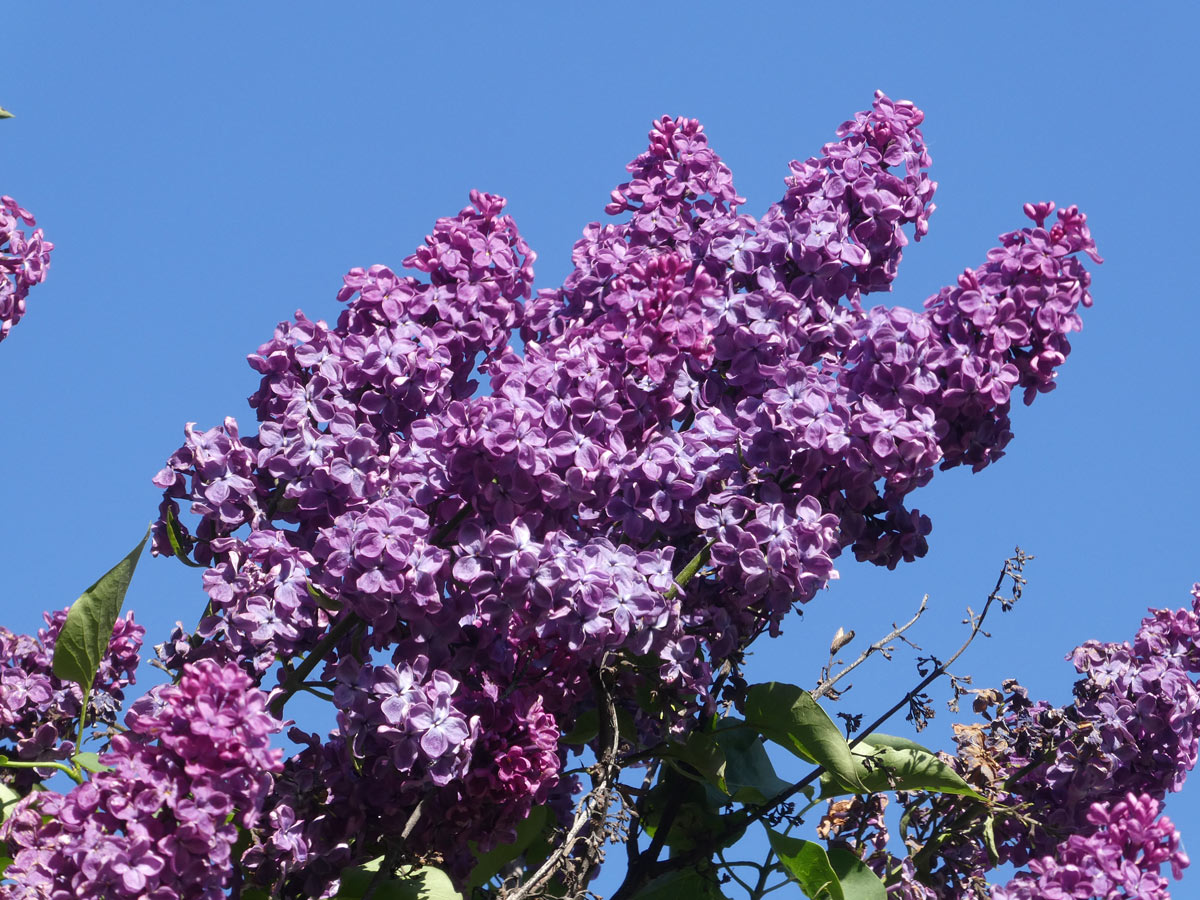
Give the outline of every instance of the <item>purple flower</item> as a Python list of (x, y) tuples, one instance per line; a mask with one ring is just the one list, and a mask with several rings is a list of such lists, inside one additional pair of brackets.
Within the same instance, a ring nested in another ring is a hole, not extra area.
[(281, 751), (270, 748), (270, 738), (281, 724), (266, 712), (266, 697), (238, 667), (205, 660), (184, 668), (179, 684), (161, 686), (134, 704), (126, 721), (130, 731), (115, 737), (101, 760), (110, 768), (64, 795), (53, 791), (31, 793), (0, 828), (0, 836), (14, 852), (16, 887), (0, 886), (0, 897), (26, 896), (18, 891), (40, 884), (52, 896), (70, 896), (98, 900), (216, 896), (231, 884), (231, 850), (238, 836), (233, 820), (248, 828), (255, 825), (281, 762)]
[[(155, 552), (181, 550), (201, 564), (212, 613), (191, 637), (177, 633), (161, 653), (175, 667), (236, 660), (260, 682), (278, 659), (309, 653), (334, 627), (353, 625), (317, 675), (332, 685), (338, 725), (326, 738), (309, 736), (264, 806), (270, 826), (249, 854), (260, 881), (285, 897), (322, 895), (342, 868), (374, 857), (381, 834), (425, 803), (418, 850), (468, 868), (471, 840), (487, 846), (538, 803), (568, 797), (561, 738), (590, 705), (596, 667), (636, 662), (614, 689), (636, 720), (628, 741), (653, 747), (713, 703), (714, 674), (833, 580), (841, 552), (888, 567), (924, 554), (932, 523), (908, 499), (942, 467), (985, 467), (1005, 452), (1013, 391), (1030, 398), (1051, 388), (1090, 298), (1080, 253), (1096, 259), (1085, 219), (1073, 208), (1031, 207), (1035, 227), (1007, 233), (982, 263), (916, 310), (864, 306), (863, 296), (891, 289), (905, 246), (926, 234), (935, 191), (919, 108), (880, 94), (813, 157), (790, 164), (781, 199), (757, 219), (744, 213), (730, 173), (696, 120), (660, 118), (604, 210), (612, 219), (587, 225), (572, 251), (573, 269), (559, 288), (532, 291), (534, 256), (498, 197), (477, 192), (457, 215), (439, 219), (400, 273), (384, 265), (351, 269), (337, 298), (345, 306), (334, 325), (297, 313), (248, 359), (260, 382), (251, 399), (259, 431), (243, 438), (234, 419), (206, 431), (187, 426), (184, 443), (154, 480), (165, 491)], [(206, 710), (180, 744), (157, 708), (136, 707), (132, 716), (182, 759), (225, 743), (234, 728), (227, 714)], [(177, 845), (198, 858), (221, 842), (188, 833)], [(646, 714), (636, 700), (647, 689), (661, 697), (668, 716)], [(1126, 727), (1144, 712), (1119, 706), (1103, 712)], [(203, 796), (195, 809), (213, 811), (221, 798)]]
[(29, 211), (21, 207), (10, 196), (1, 196), (0, 201), (0, 342), (7, 336), (11, 327), (19, 322), (25, 313), (27, 296), (30, 288), (45, 279), (53, 244), (45, 240), (41, 228), (28, 235), (20, 228), (21, 224), (32, 227), (37, 223)]

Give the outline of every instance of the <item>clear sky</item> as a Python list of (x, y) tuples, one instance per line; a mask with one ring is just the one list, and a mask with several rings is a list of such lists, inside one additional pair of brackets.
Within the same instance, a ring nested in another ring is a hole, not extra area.
[[(1036, 695), (1065, 703), (1075, 674), (1063, 657), (1082, 640), (1131, 638), (1147, 606), (1182, 606), (1200, 574), (1196, 342), (1200, 327), (1194, 277), (1197, 125), (1190, 58), (1200, 19), (1193, 3), (1060, 2), (1051, 4), (607, 3), (454, 4), (210, 2), (203, 4), (8, 4), (0, 103), (17, 117), (0, 124), (0, 189), (33, 210), (56, 248), (48, 282), (33, 291), (27, 316), (0, 348), (0, 622), (19, 631), (35, 629), (41, 609), (65, 606), (139, 540), (159, 501), (150, 479), (180, 442), (185, 421), (211, 427), (227, 415), (254, 422), (245, 400), (258, 382), (243, 360), (300, 306), (313, 318), (337, 318), (336, 291), (347, 268), (381, 262), (397, 266), (440, 216), (458, 212), (472, 186), (502, 195), (538, 256), (538, 285), (556, 286), (568, 271), (570, 249), (585, 224), (596, 219), (659, 114), (699, 117), (755, 215), (780, 196), (788, 160), (812, 155), (878, 88), (921, 105), (939, 193), (928, 239), (908, 250), (891, 300), (913, 306), (983, 258), (998, 233), (1023, 226), (1022, 203), (1050, 199), (1086, 210), (1106, 263), (1095, 272), (1095, 299), (1055, 392), (1016, 412), (1008, 456), (981, 474), (943, 473), (911, 500), (934, 519), (929, 556), (892, 574), (842, 559), (841, 576), (774, 645), (757, 648), (750, 675), (813, 684), (837, 626), (874, 638), (931, 594), (916, 641), (944, 658), (958, 642), (964, 605), (979, 606), (1015, 543), (1035, 554), (1025, 597), (957, 667), (983, 687), (1015, 675)], [(147, 556), (126, 601), (158, 641), (178, 618), (191, 625), (204, 605), (197, 572)], [(915, 680), (910, 658), (866, 669), (840, 708), (870, 717)], [(1196, 858), (1200, 853), (1200, 776), (1167, 806)], [(950, 717), (943, 712), (921, 739), (946, 746)]]

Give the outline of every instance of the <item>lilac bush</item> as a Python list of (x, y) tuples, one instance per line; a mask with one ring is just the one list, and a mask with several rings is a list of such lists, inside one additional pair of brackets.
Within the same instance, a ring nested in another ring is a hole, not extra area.
[[(820, 895), (806, 853), (836, 877), (908, 897), (973, 897), (999, 862), (1028, 866), (996, 898), (1125, 890), (1165, 896), (1159, 866), (1187, 864), (1159, 801), (1195, 762), (1194, 614), (1157, 614), (1132, 648), (1086, 644), (1075, 656), (1084, 679), (1069, 710), (1031, 703), (1018, 689), (979, 695), (990, 725), (961, 727), (956, 758), (881, 743), (866, 767), (806, 691), (746, 685), (742, 654), (835, 579), (841, 553), (890, 568), (925, 554), (931, 523), (908, 498), (941, 468), (985, 468), (1006, 452), (1014, 395), (1027, 404), (1052, 388), (1091, 299), (1085, 259), (1100, 262), (1083, 213), (1044, 202), (1025, 205), (1028, 221), (918, 309), (870, 305), (868, 295), (890, 290), (906, 246), (927, 234), (935, 190), (918, 107), (880, 95), (813, 158), (790, 163), (783, 197), (755, 219), (695, 120), (661, 118), (605, 209), (611, 220), (586, 226), (562, 287), (534, 291), (533, 253), (497, 196), (475, 191), (459, 215), (440, 219), (400, 273), (379, 265), (346, 274), (335, 325), (297, 313), (248, 359), (260, 380), (249, 401), (258, 425), (185, 426), (183, 443), (153, 480), (163, 493), (152, 549), (198, 567), (207, 602), (195, 628), (179, 625), (155, 651), (172, 680), (134, 704), (89, 778), (68, 727), (82, 700), (47, 673), (52, 645), (7, 636), (1, 739), (26, 747), (18, 761), (59, 761), (75, 788), (28, 793), (42, 769), (0, 768), (19, 796), (0, 833), (13, 855), (0, 896), (361, 897), (389, 881), (440, 868), (474, 897), (581, 896), (609, 838), (629, 842), (629, 871), (619, 899), (687, 877), (718, 897), (722, 850), (756, 821), (779, 826), (821, 772), (842, 794), (817, 831), (823, 846), (771, 834), (775, 872)], [(5, 198), (7, 296), (18, 318), (28, 286), (41, 278), (49, 245), (14, 228), (33, 219)], [(142, 636), (122, 618), (91, 694), (91, 719), (112, 724)], [(290, 727), (293, 756), (269, 748), (290, 699), (303, 690), (332, 705), (334, 725), (325, 735)], [(761, 738), (785, 744), (817, 768), (789, 787), (772, 772)], [(905, 853), (888, 838), (886, 790), (906, 808)], [(650, 767), (642, 789), (619, 781), (622, 770)], [(783, 713), (763, 703), (794, 694)]]

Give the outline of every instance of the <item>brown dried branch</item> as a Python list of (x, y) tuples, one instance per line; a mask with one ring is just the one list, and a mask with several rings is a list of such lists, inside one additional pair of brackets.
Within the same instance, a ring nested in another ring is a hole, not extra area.
[(890, 659), (891, 648), (890, 643), (902, 635), (918, 621), (927, 608), (928, 594), (922, 598), (918, 609), (913, 617), (903, 625), (897, 627), (893, 622), (893, 630), (886, 636), (870, 645), (851, 663), (840, 671), (835, 676), (829, 677), (829, 672), (833, 665), (837, 649), (831, 648), (830, 661), (824, 669), (825, 679), (811, 692), (812, 698), (817, 699), (831, 692), (835, 684), (875, 653), (882, 653), (884, 657)]
[(600, 669), (593, 673), (593, 685), (601, 715), (599, 741), (600, 751), (596, 764), (591, 767), (592, 788), (578, 805), (571, 825), (558, 846), (535, 872), (513, 891), (501, 891), (502, 900), (523, 900), (538, 896), (537, 892), (557, 875), (564, 875), (572, 883), (568, 888), (569, 895), (586, 883), (588, 874), (603, 856), (602, 846), (607, 836), (605, 825), (609, 807), (621, 769), (618, 759), (620, 735), (616, 708), (605, 681), (607, 671), (602, 660)]

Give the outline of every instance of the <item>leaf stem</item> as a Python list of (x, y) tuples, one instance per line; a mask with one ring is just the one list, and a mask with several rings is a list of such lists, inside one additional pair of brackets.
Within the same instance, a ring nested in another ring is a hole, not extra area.
[(22, 761), (3, 759), (0, 763), (0, 767), (4, 768), (25, 769), (33, 769), (52, 768), (64, 772), (78, 784), (84, 784), (82, 770), (58, 761)]

